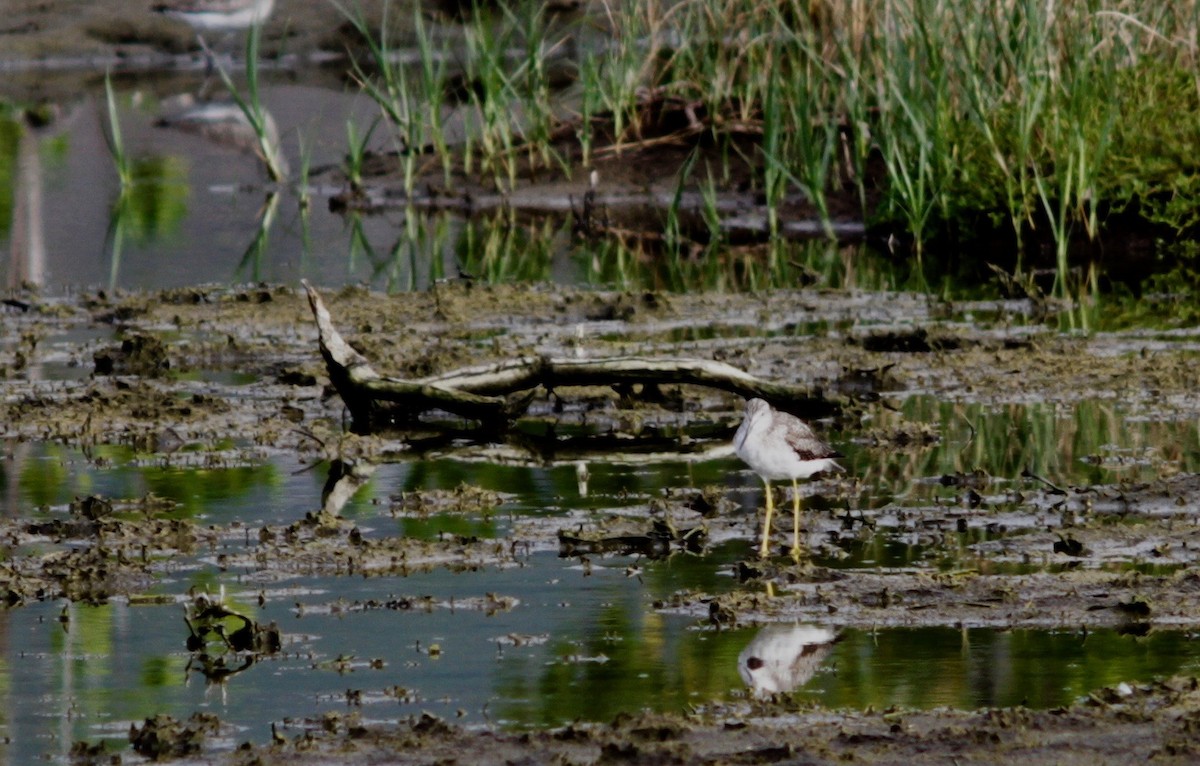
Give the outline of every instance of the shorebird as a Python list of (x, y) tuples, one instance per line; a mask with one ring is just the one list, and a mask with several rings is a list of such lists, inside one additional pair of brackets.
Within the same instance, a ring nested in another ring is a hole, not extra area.
[(188, 133), (199, 135), (215, 144), (258, 156), (269, 174), (284, 176), (288, 175), (288, 163), (281, 149), (281, 140), (277, 126), (270, 112), (265, 109), (260, 110), (261, 125), (257, 129), (241, 106), (231, 98), (197, 102), (189, 93), (164, 100), (164, 114), (154, 123), (159, 127), (172, 128)]
[(843, 455), (818, 438), (806, 423), (793, 415), (774, 409), (763, 399), (755, 398), (746, 402), (744, 419), (734, 437), (733, 444), (735, 452), (763, 481), (766, 492), (766, 511), (760, 555), (763, 559), (768, 556), (771, 519), (774, 509), (771, 480), (791, 479), (793, 486), (793, 503), (794, 519), (792, 556), (798, 556), (800, 552), (799, 537), (800, 501), (798, 481), (825, 470), (845, 470), (834, 460)]
[(740, 676), (756, 697), (764, 697), (777, 693), (791, 692), (806, 684), (815, 674), (832, 650), (839, 637), (833, 630), (819, 626), (798, 624), (790, 626), (770, 626), (763, 628), (738, 656), (738, 668)]
[(262, 23), (272, 12), (276, 0), (170, 0), (153, 6), (153, 10), (186, 23), (199, 34), (206, 32), (226, 32), (249, 28), (253, 25)]
[(193, 29), (206, 58), (206, 73), (210, 74), (215, 65), (215, 55), (204, 37), (205, 33), (216, 33), (223, 38), (230, 33), (263, 24), (274, 9), (275, 0), (168, 0), (152, 7), (153, 11), (186, 23)]

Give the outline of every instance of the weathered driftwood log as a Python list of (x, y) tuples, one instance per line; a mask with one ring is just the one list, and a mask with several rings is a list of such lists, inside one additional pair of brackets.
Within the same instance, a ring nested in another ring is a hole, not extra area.
[(473, 367), (411, 381), (383, 376), (335, 330), (331, 316), (314, 287), (303, 282), (318, 329), (320, 350), (332, 381), (358, 426), (369, 427), (385, 403), (392, 403), (411, 414), (437, 409), (497, 426), (516, 418), (526, 409), (537, 387), (553, 390), (574, 386), (614, 386), (636, 384), (682, 384), (708, 386), (747, 397), (761, 397), (778, 407), (804, 417), (822, 417), (836, 412), (836, 405), (822, 398), (812, 396), (802, 387), (763, 380), (730, 365), (713, 360), (657, 357), (616, 357), (585, 359), (565, 357), (531, 356), (493, 364)]

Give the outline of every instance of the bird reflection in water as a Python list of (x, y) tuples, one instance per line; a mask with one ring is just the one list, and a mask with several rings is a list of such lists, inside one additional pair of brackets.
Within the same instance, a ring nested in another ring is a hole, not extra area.
[(756, 696), (768, 696), (775, 693), (789, 692), (801, 687), (811, 679), (831, 652), (839, 636), (832, 630), (812, 625), (794, 625), (790, 626), (769, 626), (762, 629), (738, 656), (738, 669), (742, 680)]
[(338, 517), (346, 504), (360, 488), (366, 484), (374, 474), (377, 466), (360, 459), (343, 459), (339, 457), (330, 461), (327, 478), (322, 490), (322, 513), (329, 517)]
[(259, 105), (254, 115), (261, 123), (257, 126), (253, 123), (245, 108), (232, 97), (212, 98), (202, 89), (199, 95), (184, 93), (164, 99), (163, 108), (156, 125), (200, 136), (213, 143), (243, 153), (255, 155), (272, 178), (287, 176), (290, 169), (281, 150), (281, 139), (277, 125), (271, 113)]

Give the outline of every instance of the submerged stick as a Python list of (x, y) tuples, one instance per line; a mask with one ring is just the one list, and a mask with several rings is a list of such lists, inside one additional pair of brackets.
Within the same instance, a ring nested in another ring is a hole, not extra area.
[(412, 381), (382, 375), (341, 337), (318, 293), (307, 281), (303, 282), (318, 329), (320, 349), (332, 382), (358, 424), (368, 424), (383, 402), (395, 403), (411, 413), (437, 409), (492, 424), (510, 421), (524, 411), (538, 386), (552, 391), (565, 387), (646, 384), (682, 384), (707, 386), (749, 398), (758, 397), (802, 417), (820, 417), (836, 412), (836, 405), (822, 398), (810, 396), (804, 387), (763, 380), (723, 362), (700, 359), (655, 357), (616, 357), (585, 359), (568, 357), (528, 356), (498, 363), (467, 368)]

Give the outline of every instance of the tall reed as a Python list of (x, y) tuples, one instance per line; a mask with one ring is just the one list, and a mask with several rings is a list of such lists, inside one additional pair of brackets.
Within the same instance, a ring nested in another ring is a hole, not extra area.
[(106, 72), (105, 77), (105, 90), (108, 130), (105, 134), (106, 142), (116, 170), (122, 191), (124, 192), (134, 185), (133, 165), (124, 145), (116, 99), (112, 86), (110, 73)]
[(216, 70), (224, 84), (252, 130), (256, 141), (256, 152), (271, 181), (278, 183), (287, 177), (287, 164), (283, 157), (279, 139), (270, 116), (262, 105), (259, 76), (259, 59), (261, 32), (261, 25), (253, 24), (246, 35), (244, 72), (245, 82), (245, 92), (241, 91), (235, 84), (229, 72), (221, 64), (216, 64)]
[[(425, 140), (425, 115), (437, 113), (443, 96), (441, 91), (425, 93), (423, 100), (410, 84), (408, 68), (394, 53), (389, 32), (389, 18), (390, 2), (385, 2), (378, 37), (373, 31), (361, 7), (352, 10), (334, 3), (368, 48), (369, 64), (357, 60), (352, 61), (352, 73), (359, 86), (375, 103), (390, 126), (402, 164), (405, 192), (411, 196), (416, 183), (417, 159)], [(431, 88), (440, 83), (435, 76), (437, 70), (423, 67), (422, 72), (429, 72), (429, 80), (421, 81)], [(367, 73), (368, 64), (374, 74)]]

